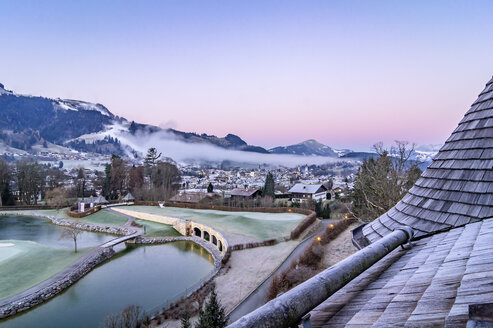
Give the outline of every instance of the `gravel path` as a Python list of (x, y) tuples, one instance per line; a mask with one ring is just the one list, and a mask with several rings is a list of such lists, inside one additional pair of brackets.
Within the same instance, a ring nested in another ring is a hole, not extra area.
[(322, 233), (328, 225), (335, 222), (335, 220), (322, 220), (322, 225), (320, 229), (303, 240), (293, 251), (276, 270), (273, 274), (272, 274), (259, 286), (241, 303), (229, 313), (230, 323), (231, 323), (237, 320), (241, 317), (253, 311), (264, 304), (265, 304), (267, 297), (269, 288), (274, 275), (276, 275), (288, 268), (291, 262), (299, 257), (309, 246), (313, 240), (313, 239), (318, 233)]

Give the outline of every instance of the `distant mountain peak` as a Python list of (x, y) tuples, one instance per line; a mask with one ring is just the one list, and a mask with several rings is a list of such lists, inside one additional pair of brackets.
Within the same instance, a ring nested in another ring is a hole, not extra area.
[(276, 147), (269, 150), (270, 153), (281, 154), (287, 154), (309, 156), (338, 157), (338, 154), (330, 147), (319, 142), (314, 139), (309, 139), (295, 145)]
[(0, 95), (5, 94), (13, 94), (13, 92), (4, 88), (6, 87), (1, 83), (0, 84)]
[(80, 100), (64, 99), (58, 98), (55, 100), (59, 107), (65, 110), (77, 111), (81, 110), (96, 111), (100, 112), (103, 115), (113, 118), (114, 116), (106, 107), (101, 104), (97, 103), (96, 104)]

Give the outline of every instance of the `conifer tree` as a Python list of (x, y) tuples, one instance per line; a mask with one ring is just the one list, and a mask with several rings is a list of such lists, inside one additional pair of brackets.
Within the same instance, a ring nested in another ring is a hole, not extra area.
[(224, 308), (220, 305), (217, 299), (217, 293), (213, 290), (209, 299), (209, 301), (206, 305), (204, 310), (201, 309), (199, 312), (199, 321), (195, 328), (223, 328), (227, 326), (227, 321)]
[(325, 220), (326, 219), (330, 218), (331, 214), (331, 210), (329, 204), (326, 204), (322, 211), (322, 216)]
[(269, 172), (266, 177), (265, 183), (263, 191), (263, 196), (268, 196), (274, 198), (275, 196), (275, 185), (274, 178), (271, 172)]
[(213, 183), (209, 183), (208, 188), (207, 186), (207, 191), (208, 193), (212, 193), (214, 188), (212, 184)]
[(192, 328), (192, 326), (190, 322), (190, 315), (188, 311), (189, 310), (185, 310), (185, 311), (181, 317), (180, 319), (181, 323), (181, 328)]

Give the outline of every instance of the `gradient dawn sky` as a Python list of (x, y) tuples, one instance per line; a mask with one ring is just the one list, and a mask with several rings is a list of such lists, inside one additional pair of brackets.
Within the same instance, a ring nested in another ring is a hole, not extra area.
[(266, 147), (291, 144), (312, 138), (336, 148), (368, 149), (377, 141), (409, 140), (421, 144), (443, 143), (493, 74), (493, 1), (156, 1), (0, 1), (1, 42), (0, 57), (0, 82), (19, 93), (85, 100), (105, 104), (113, 113), (139, 122), (222, 136), (228, 133), (238, 134), (249, 143)]

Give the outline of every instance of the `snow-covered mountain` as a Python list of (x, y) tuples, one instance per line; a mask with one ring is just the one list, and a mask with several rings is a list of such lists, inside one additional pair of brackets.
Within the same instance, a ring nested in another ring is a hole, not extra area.
[(66, 146), (79, 151), (136, 156), (141, 156), (136, 150), (138, 143), (133, 140), (137, 136), (151, 138), (156, 136), (178, 140), (188, 143), (202, 143), (228, 149), (261, 153), (269, 153), (263, 147), (249, 145), (238, 136), (230, 134), (222, 138), (212, 135), (183, 132), (172, 129), (162, 129), (158, 127), (129, 121), (111, 113), (105, 106), (84, 101), (68, 99), (54, 99), (36, 96), (22, 95), (6, 89), (3, 84), (0, 84), (0, 139), (6, 146), (28, 151), (35, 145), (46, 142)]
[[(248, 144), (238, 136), (229, 134), (224, 137), (167, 129), (131, 121), (113, 114), (103, 105), (78, 100), (22, 95), (6, 89), (1, 83), (0, 86), (0, 155), (3, 149), (8, 149), (11, 153), (16, 149), (23, 153), (36, 152), (41, 144), (46, 149), (54, 149), (59, 146), (72, 150), (105, 154), (115, 154), (132, 157), (141, 157), (147, 148), (164, 141), (168, 144), (180, 148), (183, 143), (190, 145), (205, 145), (227, 150), (265, 154), (271, 154), (337, 158), (359, 160), (376, 155), (372, 153), (353, 152), (349, 149), (335, 150), (328, 146), (311, 139), (294, 145), (276, 147), (269, 150)], [(437, 145), (418, 146), (416, 156), (421, 162), (429, 162), (438, 149)]]
[(308, 156), (312, 156), (335, 157), (339, 157), (339, 154), (330, 147), (326, 145), (320, 143), (313, 139), (310, 139), (294, 145), (276, 147), (269, 150), (270, 153), (277, 154), (286, 154)]

